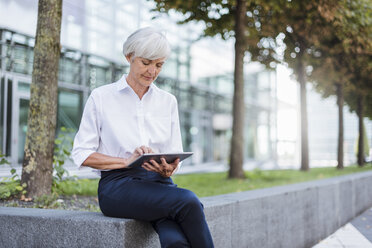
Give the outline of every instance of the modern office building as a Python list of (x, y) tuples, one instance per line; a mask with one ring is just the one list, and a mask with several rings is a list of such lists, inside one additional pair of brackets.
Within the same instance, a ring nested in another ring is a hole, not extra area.
[[(59, 70), (58, 131), (61, 126), (72, 128), (75, 133), (78, 127), (85, 102), (92, 89), (116, 80), (124, 73), (128, 71), (128, 66), (121, 51), (123, 43), (128, 35), (138, 28), (146, 26), (163, 27), (172, 46), (172, 54), (156, 82), (158, 86), (174, 94), (178, 99), (184, 149), (196, 153), (188, 163), (196, 165), (201, 163), (218, 161), (227, 162), (229, 153), (232, 121), (231, 117), (233, 86), (233, 41), (223, 41), (218, 38), (201, 38), (202, 24), (194, 23), (180, 26), (176, 24), (178, 18), (177, 14), (161, 15), (150, 11), (154, 3), (144, 0), (133, 1), (127, 0), (64, 0), (61, 39), (62, 47)], [(298, 167), (299, 161), (299, 132), (297, 84), (291, 80), (287, 70), (280, 67), (275, 71), (268, 71), (254, 63), (246, 63), (245, 68), (245, 140), (244, 149), (246, 161), (251, 161), (271, 166)], [(27, 126), (27, 114), (30, 95), (34, 39), (37, 19), (37, 0), (0, 0), (0, 76), (1, 80), (0, 93), (0, 151), (11, 159), (13, 165), (21, 164)]]
[[(309, 145), (311, 164), (314, 166), (333, 166), (337, 165), (338, 124), (338, 110), (336, 106), (336, 97), (333, 96), (323, 100), (320, 95), (311, 91), (311, 87), (309, 87), (310, 93), (308, 99), (309, 110), (308, 108), (309, 118)], [(348, 107), (344, 105), (344, 163), (347, 164), (356, 163), (356, 156), (358, 137), (358, 119), (356, 113), (351, 113)], [(366, 135), (370, 152), (368, 160), (371, 160), (372, 152), (372, 121), (367, 118), (364, 118), (364, 123)]]

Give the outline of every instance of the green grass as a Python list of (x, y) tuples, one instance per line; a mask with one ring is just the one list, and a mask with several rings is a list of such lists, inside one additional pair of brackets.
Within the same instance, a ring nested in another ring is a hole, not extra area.
[(60, 182), (59, 189), (56, 191), (60, 194), (67, 195), (78, 195), (93, 196), (97, 196), (97, 192), (99, 179), (80, 179), (76, 180), (67, 180)]
[[(319, 168), (312, 168), (309, 172), (304, 172), (297, 170), (259, 170), (247, 171), (245, 174), (247, 179), (227, 179), (227, 172), (178, 175), (176, 174), (173, 178), (174, 182), (180, 187), (189, 189), (196, 193), (200, 197), (243, 191), (289, 184), (338, 176), (347, 174), (372, 170), (371, 165), (367, 165), (364, 167), (360, 168), (356, 166), (347, 167), (342, 170), (338, 170), (333, 167)], [(62, 194), (71, 195), (75, 194), (80, 195), (97, 196), (98, 179), (81, 179), (76, 181), (65, 181), (61, 183)]]
[(188, 175), (174, 175), (174, 182), (180, 187), (189, 189), (196, 193), (200, 197), (202, 197), (230, 193), (270, 187), (295, 183), (326, 178), (364, 171), (372, 170), (372, 166), (368, 165), (362, 168), (359, 168), (355, 166), (347, 167), (342, 170), (338, 170), (333, 167), (321, 168), (314, 168), (307, 172), (303, 172), (298, 170), (254, 170), (245, 172), (246, 179), (227, 179), (227, 173), (190, 174)]
[[(295, 183), (326, 178), (364, 171), (372, 170), (372, 166), (369, 164), (361, 168), (354, 166), (347, 167), (342, 170), (338, 170), (333, 167), (321, 168), (312, 168), (309, 172), (304, 172), (297, 170), (259, 170), (247, 171), (245, 174), (247, 179), (227, 179), (227, 172), (215, 173), (189, 174), (183, 175), (175, 175), (173, 178), (174, 182), (180, 187), (189, 189), (196, 193), (199, 197), (209, 196), (251, 190), (260, 188), (264, 188)], [(62, 181), (57, 192), (64, 195), (74, 195), (97, 196), (98, 179), (80, 179), (78, 180), (70, 180)], [(4, 186), (0, 184), (0, 193)]]

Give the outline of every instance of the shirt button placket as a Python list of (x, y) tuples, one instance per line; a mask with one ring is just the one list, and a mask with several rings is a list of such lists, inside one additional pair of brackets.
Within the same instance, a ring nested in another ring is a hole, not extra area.
[(144, 112), (143, 105), (142, 101), (139, 101), (138, 104), (138, 112), (139, 130), (141, 145), (145, 145), (147, 146), (149, 144), (146, 144), (144, 134), (145, 129), (144, 124)]

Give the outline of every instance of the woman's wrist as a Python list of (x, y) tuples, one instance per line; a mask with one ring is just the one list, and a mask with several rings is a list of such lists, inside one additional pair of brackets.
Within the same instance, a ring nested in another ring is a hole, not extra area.
[(107, 169), (123, 169), (128, 167), (128, 164), (127, 159), (121, 158), (116, 158), (116, 160), (113, 164), (109, 165), (107, 165)]
[(119, 168), (127, 168), (129, 164), (129, 159), (121, 158), (120, 161), (120, 165), (121, 167)]

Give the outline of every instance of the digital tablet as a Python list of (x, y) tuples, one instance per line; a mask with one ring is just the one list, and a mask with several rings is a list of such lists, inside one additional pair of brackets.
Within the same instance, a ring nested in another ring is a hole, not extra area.
[(143, 163), (148, 162), (151, 160), (155, 160), (157, 163), (161, 164), (161, 162), (160, 158), (162, 158), (162, 157), (166, 159), (167, 163), (171, 163), (175, 161), (178, 157), (180, 160), (181, 161), (189, 157), (194, 153), (192, 152), (182, 152), (180, 153), (148, 153), (141, 156), (134, 161), (130, 164), (129, 163), (128, 168), (139, 166), (142, 166)]

